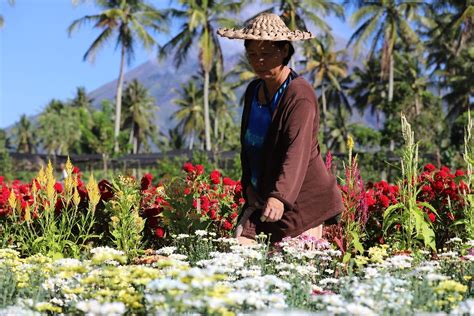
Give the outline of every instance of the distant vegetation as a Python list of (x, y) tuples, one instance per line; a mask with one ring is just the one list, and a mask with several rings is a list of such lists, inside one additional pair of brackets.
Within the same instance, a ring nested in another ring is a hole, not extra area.
[[(324, 150), (345, 154), (347, 135), (354, 135), (357, 151), (383, 153), (397, 150), (402, 142), (400, 131), (400, 112), (404, 113), (412, 125), (422, 151), (436, 154), (440, 162), (455, 164), (462, 146), (468, 109), (472, 108), (474, 56), (473, 32), (474, 6), (471, 1), (432, 1), (428, 3), (389, 0), (371, 1), (282, 1), (266, 1), (274, 12), (280, 14), (290, 28), (317, 30), (315, 40), (299, 43), (304, 61), (293, 66), (308, 77), (319, 98), (321, 109), (321, 144)], [(85, 47), (84, 60), (90, 60), (109, 41), (116, 43), (122, 57), (115, 101), (104, 100), (100, 109), (93, 108), (87, 92), (81, 87), (70, 100), (51, 100), (42, 113), (33, 122), (23, 115), (10, 133), (0, 133), (0, 152), (34, 153), (39, 150), (54, 155), (99, 153), (106, 159), (117, 155), (176, 149), (239, 150), (239, 120), (236, 109), (238, 105), (236, 89), (244, 86), (254, 77), (243, 55), (238, 66), (224, 74), (221, 48), (215, 32), (218, 27), (243, 24), (235, 19), (237, 13), (252, 2), (230, 1), (176, 1), (167, 10), (158, 10), (146, 1), (96, 1), (97, 14), (72, 21), (69, 30), (70, 34), (81, 26), (97, 29), (97, 36), (91, 39), (91, 47)], [(173, 130), (164, 131), (154, 124), (155, 110), (161, 104), (136, 80), (124, 86), (123, 73), (135, 50), (144, 48), (157, 51), (157, 55), (173, 57), (177, 68), (187, 59), (192, 45), (197, 45), (200, 61), (191, 81), (183, 82), (174, 101), (178, 108), (172, 117), (179, 123)], [(354, 55), (345, 50), (335, 50), (333, 35), (326, 19), (328, 15), (349, 19), (354, 27), (347, 47)], [(369, 111), (377, 118), (377, 128), (350, 123), (349, 119), (354, 111), (362, 113)], [(154, 37), (167, 32), (171, 22), (179, 24), (178, 30), (164, 46), (158, 46)], [(387, 157), (380, 153), (377, 159), (384, 161)], [(349, 72), (348, 64), (358, 64)]]

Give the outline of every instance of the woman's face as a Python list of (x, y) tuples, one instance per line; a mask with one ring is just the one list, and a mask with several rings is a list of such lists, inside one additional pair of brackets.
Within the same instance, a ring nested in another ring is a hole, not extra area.
[(289, 48), (286, 44), (282, 50), (272, 41), (259, 41), (251, 40), (247, 46), (246, 51), (247, 58), (254, 71), (260, 79), (266, 79), (273, 78), (282, 71), (283, 61), (288, 55)]

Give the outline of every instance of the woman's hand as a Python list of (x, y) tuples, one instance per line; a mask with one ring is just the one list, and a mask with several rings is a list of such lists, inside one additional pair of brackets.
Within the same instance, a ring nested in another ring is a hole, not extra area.
[(276, 198), (272, 197), (269, 197), (264, 207), (264, 210), (262, 215), (260, 219), (263, 222), (274, 222), (278, 221), (282, 218), (284, 211), (284, 205), (281, 201)]

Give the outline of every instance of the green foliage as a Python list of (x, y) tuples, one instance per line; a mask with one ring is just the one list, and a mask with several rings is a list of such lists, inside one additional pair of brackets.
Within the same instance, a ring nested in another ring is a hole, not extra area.
[(422, 210), (425, 208), (438, 215), (435, 209), (427, 203), (421, 203), (417, 202), (417, 197), (420, 190), (417, 186), (418, 172), (418, 144), (415, 144), (414, 135), (410, 125), (403, 114), (401, 116), (402, 134), (406, 144), (402, 150), (403, 154), (401, 161), (402, 179), (399, 183), (400, 193), (400, 203), (391, 206), (386, 209), (384, 213), (384, 220), (383, 225), (384, 235), (387, 236), (387, 231), (395, 225), (399, 224), (401, 228), (399, 239), (402, 249), (411, 249), (416, 248), (419, 241), (421, 240), (425, 247), (429, 247), (436, 252), (435, 234), (427, 214)]
[(117, 176), (112, 182), (114, 197), (105, 204), (105, 209), (110, 217), (109, 230), (112, 237), (112, 242), (118, 250), (124, 251), (129, 258), (134, 258), (138, 256), (142, 247), (142, 232), (144, 228), (144, 219), (139, 215), (140, 197), (139, 185), (133, 178), (129, 177)]

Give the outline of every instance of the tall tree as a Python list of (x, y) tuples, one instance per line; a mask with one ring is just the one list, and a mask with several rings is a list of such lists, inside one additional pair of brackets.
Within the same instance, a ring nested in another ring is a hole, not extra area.
[[(4, 20), (3, 15), (0, 15), (0, 28), (2, 28), (4, 24)], [(16, 1), (14, 0), (9, 0), (7, 1), (9, 5), (13, 6), (14, 5)]]
[(272, 0), (265, 0), (265, 2), (275, 4), (275, 8), (277, 8), (286, 24), (291, 30), (300, 29), (307, 30), (307, 26), (304, 20), (312, 22), (316, 27), (324, 32), (327, 36), (331, 36), (331, 29), (324, 19), (324, 17), (330, 14), (333, 14), (340, 18), (344, 18), (344, 10), (342, 6), (335, 1), (319, 0), (279, 0), (278, 5)]
[(135, 79), (126, 87), (123, 99), (124, 109), (124, 119), (123, 126), (130, 129), (130, 133), (129, 142), (132, 146), (132, 153), (137, 154), (140, 150), (141, 144), (148, 144), (148, 139), (154, 139), (155, 132), (157, 131), (155, 120), (156, 100), (150, 96), (148, 91), (139, 81)]
[[(324, 122), (327, 116), (327, 90), (330, 86), (335, 90), (343, 93), (341, 86), (339, 82), (347, 76), (347, 65), (344, 59), (345, 57), (345, 52), (341, 50), (337, 51), (332, 51), (333, 42), (327, 35), (321, 40), (314, 40), (307, 41), (304, 46), (304, 55), (306, 59), (304, 60), (305, 68), (305, 72), (309, 73), (314, 88), (319, 90), (322, 103), (322, 129), (325, 130), (326, 126)], [(336, 104), (336, 106), (342, 106), (345, 104)]]
[(204, 111), (205, 135), (205, 147), (207, 151), (211, 150), (211, 134), (209, 104), (209, 93), (210, 73), (215, 63), (219, 61), (222, 65), (222, 52), (220, 44), (216, 34), (216, 25), (223, 26), (230, 26), (235, 22), (224, 15), (239, 12), (242, 2), (239, 1), (225, 0), (218, 1), (214, 0), (180, 0), (181, 9), (170, 9), (169, 14), (174, 18), (185, 19), (178, 34), (176, 35), (160, 49), (160, 55), (163, 56), (170, 53), (171, 51), (176, 50), (174, 59), (176, 67), (179, 67), (187, 57), (191, 46), (197, 41), (199, 44), (199, 62), (203, 72), (204, 80), (204, 93), (203, 97)]
[(202, 101), (203, 93), (202, 88), (195, 83), (200, 81), (195, 78), (197, 80), (191, 80), (181, 86), (179, 93), (179, 98), (172, 101), (180, 108), (172, 115), (178, 122), (178, 127), (184, 136), (188, 138), (188, 147), (191, 151), (194, 147), (196, 136), (201, 134), (204, 129), (204, 124), (203, 105)]
[(36, 152), (36, 146), (35, 133), (33, 129), (33, 125), (32, 125), (30, 120), (23, 114), (20, 118), (19, 122), (15, 126), (13, 132), (16, 142), (16, 148), (17, 152), (24, 153), (32, 153)]
[(397, 39), (401, 38), (406, 45), (415, 46), (419, 46), (421, 42), (419, 37), (410, 24), (410, 22), (420, 20), (417, 10), (421, 9), (423, 2), (419, 1), (381, 0), (373, 1), (356, 1), (356, 5), (358, 9), (352, 16), (352, 22), (357, 28), (348, 42), (348, 46), (354, 44), (355, 48), (355, 55), (357, 56), (363, 43), (370, 39), (372, 42), (368, 58), (372, 58), (377, 49), (381, 48), (382, 52), (381, 57), (381, 65), (382, 79), (388, 77), (388, 90), (387, 99), (390, 103), (393, 99), (393, 76), (394, 62), (393, 55), (394, 49)]
[(114, 152), (119, 152), (119, 137), (121, 118), (121, 107), (125, 65), (126, 61), (130, 63), (134, 56), (134, 51), (137, 41), (141, 43), (146, 49), (151, 49), (156, 42), (149, 32), (151, 30), (158, 32), (162, 32), (166, 30), (165, 17), (162, 13), (142, 0), (95, 0), (96, 4), (104, 11), (96, 15), (89, 15), (76, 20), (68, 27), (69, 35), (76, 29), (87, 23), (94, 23), (94, 28), (100, 29), (101, 33), (94, 41), (84, 55), (84, 60), (89, 60), (94, 61), (96, 53), (109, 41), (115, 38), (117, 46), (121, 51), (120, 68), (116, 91), (115, 114), (114, 141)]

